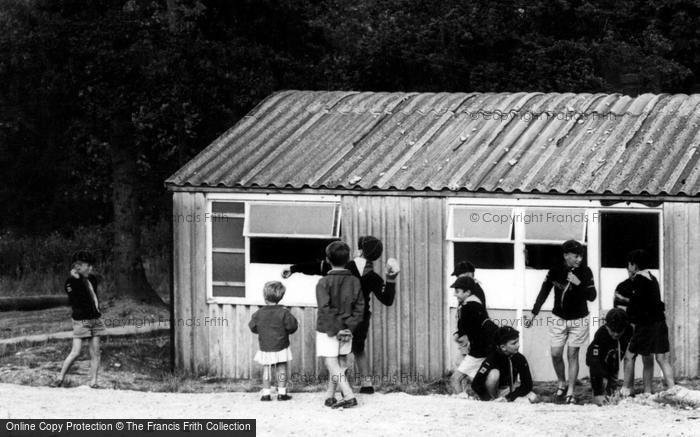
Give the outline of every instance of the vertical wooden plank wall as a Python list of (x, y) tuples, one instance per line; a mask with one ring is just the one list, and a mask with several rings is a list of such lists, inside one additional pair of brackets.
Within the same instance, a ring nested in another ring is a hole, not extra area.
[[(403, 268), (398, 281), (397, 299), (392, 307), (385, 307), (375, 299), (371, 302), (373, 316), (368, 348), (375, 376), (379, 381), (391, 381), (397, 378), (440, 378), (451, 363), (445, 363), (444, 344), (448, 319), (444, 279), (445, 199), (426, 198), (350, 196), (343, 198), (343, 238), (355, 249), (357, 236), (371, 234), (383, 240), (385, 247), (384, 255), (376, 264), (376, 270), (382, 275), (388, 257), (398, 257)], [(174, 226), (175, 340), (176, 368), (187, 373), (238, 378), (257, 378), (260, 374), (260, 366), (253, 362), (258, 340), (248, 329), (249, 318), (259, 306), (206, 304), (205, 225), (204, 220), (178, 220)], [(316, 307), (296, 307), (290, 309), (299, 321), (300, 329), (291, 337), (293, 358), (289, 373), (299, 381), (313, 382), (321, 370), (315, 355)], [(174, 193), (174, 214), (183, 216), (205, 214), (205, 197), (200, 193)]]
[(445, 199), (433, 198), (383, 197), (365, 196), (344, 196), (342, 201), (343, 215), (342, 221), (343, 237), (354, 249), (359, 235), (373, 235), (384, 241), (384, 254), (375, 264), (375, 270), (383, 275), (387, 258), (394, 257), (400, 261), (402, 270), (397, 283), (397, 297), (392, 307), (386, 307), (373, 298), (371, 303), (372, 317), (368, 347), (375, 379), (384, 380), (419, 378), (425, 379), (442, 377), (445, 368), (444, 347), (447, 316), (444, 277)]
[[(206, 225), (204, 221), (205, 196), (201, 193), (174, 192), (173, 197), (173, 213), (175, 218), (173, 226), (174, 266), (174, 316), (175, 334), (174, 342), (176, 370), (189, 374), (241, 378), (260, 377), (261, 367), (252, 361), (257, 348), (257, 337), (250, 332), (248, 325), (251, 315), (258, 310), (259, 306), (210, 304), (206, 303), (206, 253)], [(291, 346), (294, 359), (289, 372), (298, 378), (314, 378), (318, 371), (315, 354), (315, 341), (316, 309), (309, 307), (295, 307), (290, 309), (299, 321), (300, 330), (291, 337)]]
[(700, 203), (664, 203), (663, 225), (664, 253), (664, 287), (666, 306), (666, 312), (671, 344), (671, 353), (676, 376), (700, 376)]

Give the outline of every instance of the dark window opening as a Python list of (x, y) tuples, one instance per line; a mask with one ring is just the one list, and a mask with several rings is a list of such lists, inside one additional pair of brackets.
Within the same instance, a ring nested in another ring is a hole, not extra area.
[(287, 238), (250, 238), (250, 263), (256, 263), (279, 264), (294, 264), (315, 261), (319, 261), (325, 259), (325, 250), (326, 246), (337, 239), (309, 239)]
[(512, 243), (460, 242), (454, 242), (454, 254), (453, 265), (464, 260), (468, 260), (473, 263), (476, 269), (514, 269), (514, 247)]
[(601, 216), (601, 261), (602, 267), (615, 268), (627, 268), (626, 256), (629, 252), (636, 249), (644, 249), (650, 254), (650, 268), (659, 269), (659, 215), (655, 213), (637, 213), (603, 212)]
[[(525, 264), (527, 269), (548, 270), (564, 262), (562, 250), (560, 244), (525, 244)], [(582, 266), (587, 265), (586, 253), (584, 248)]]

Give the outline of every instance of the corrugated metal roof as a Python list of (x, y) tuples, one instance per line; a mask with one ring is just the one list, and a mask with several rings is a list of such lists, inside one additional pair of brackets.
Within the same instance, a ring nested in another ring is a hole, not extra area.
[(645, 94), (634, 98), (618, 94), (498, 93), (405, 93), (318, 91), (282, 91), (269, 96), (238, 123), (167, 180), (168, 186), (303, 188), (407, 190), (457, 190), (498, 192), (678, 195), (693, 196), (700, 195), (700, 95)]

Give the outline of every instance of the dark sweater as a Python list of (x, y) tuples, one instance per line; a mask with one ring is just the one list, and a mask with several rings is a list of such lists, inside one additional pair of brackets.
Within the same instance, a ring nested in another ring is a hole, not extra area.
[(317, 309), (317, 331), (325, 333), (334, 337), (341, 329), (347, 329), (354, 331), (357, 326), (363, 319), (365, 302), (360, 287), (360, 281), (348, 269), (330, 270), (327, 275), (320, 279), (316, 287)]
[(637, 273), (631, 278), (632, 288), (632, 292), (627, 310), (630, 322), (644, 325), (648, 325), (665, 320), (665, 304), (661, 301), (659, 284), (656, 278), (650, 273), (646, 271)]
[[(70, 304), (72, 308), (72, 319), (77, 320), (83, 320), (96, 319), (102, 316), (99, 307), (99, 302), (97, 294), (97, 290), (99, 283), (99, 278), (91, 273), (87, 278), (83, 277), (77, 278), (69, 277), (64, 284), (64, 289), (68, 295)], [(88, 281), (94, 292), (94, 298), (92, 293), (89, 288)]]
[[(394, 302), (396, 291), (396, 284), (392, 280), (385, 283), (381, 276), (372, 270), (363, 274), (359, 270), (354, 260), (349, 262), (346, 268), (356, 277), (360, 279), (362, 293), (365, 301), (364, 315), (367, 319), (371, 314), (370, 308), (371, 294), (373, 293), (381, 303), (387, 306), (391, 306)], [(291, 273), (301, 273), (309, 275), (316, 275), (325, 276), (331, 270), (332, 266), (326, 261), (317, 261), (313, 262), (297, 264), (290, 266)], [(371, 261), (367, 263), (371, 266)]]
[[(531, 391), (533, 386), (532, 379), (527, 360), (522, 354), (518, 353), (508, 356), (498, 351), (492, 351), (484, 361), (477, 372), (471, 387), (477, 395), (483, 400), (489, 400), (490, 396), (485, 385), (488, 373), (492, 370), (499, 370), (500, 376), (499, 387), (511, 386), (511, 392), (505, 396), (506, 400), (512, 401), (519, 397), (525, 396)], [(513, 389), (513, 385), (520, 378), (520, 384), (518, 388)]]
[(472, 294), (464, 304), (460, 305), (458, 312), (457, 333), (459, 337), (466, 335), (470, 342), (469, 355), (477, 358), (482, 358), (487, 356), (492, 350), (493, 337), (497, 327), (489, 318), (484, 307), (477, 297)]
[[(615, 293), (616, 295), (618, 294), (624, 298), (629, 299), (633, 292), (631, 277), (621, 282), (616, 286)], [(626, 310), (628, 305), (628, 301), (624, 301), (616, 296), (614, 298), (613, 305), (614, 308), (620, 308)]]
[(275, 352), (283, 350), (290, 346), (289, 335), (297, 331), (298, 325), (297, 320), (286, 307), (279, 305), (266, 305), (253, 314), (249, 323), (249, 327), (252, 332), (258, 334), (258, 338), (260, 351), (267, 352)]
[(620, 361), (623, 357), (630, 337), (623, 334), (618, 340), (612, 338), (606, 326), (601, 326), (596, 332), (593, 339), (587, 350), (586, 357), (586, 363), (590, 368), (590, 373), (591, 377), (596, 376), (612, 379), (616, 379), (618, 374)]
[[(553, 314), (565, 320), (572, 320), (584, 317), (589, 314), (587, 302), (595, 300), (597, 293), (594, 285), (592, 272), (587, 266), (583, 266), (573, 269), (562, 263), (562, 264), (554, 268), (550, 269), (542, 285), (532, 310), (532, 314), (537, 315), (549, 295), (552, 288), (554, 288), (554, 299)], [(579, 285), (575, 285), (567, 280), (568, 272), (572, 272), (581, 282)]]

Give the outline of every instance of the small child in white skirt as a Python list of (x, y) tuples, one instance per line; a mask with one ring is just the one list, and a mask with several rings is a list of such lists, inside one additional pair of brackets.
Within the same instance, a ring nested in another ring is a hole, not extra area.
[(266, 305), (254, 313), (249, 323), (249, 327), (253, 333), (258, 334), (259, 350), (253, 359), (263, 366), (263, 393), (260, 401), (271, 401), (271, 395), (270, 391), (272, 375), (272, 365), (276, 370), (276, 377), (278, 385), (278, 392), (277, 399), (281, 401), (291, 400), (291, 396), (287, 395), (286, 389), (287, 381), (287, 362), (292, 360), (292, 355), (290, 349), (289, 335), (295, 332), (298, 328), (297, 320), (286, 307), (278, 304), (285, 294), (286, 289), (284, 285), (276, 280), (264, 284), (263, 292)]

